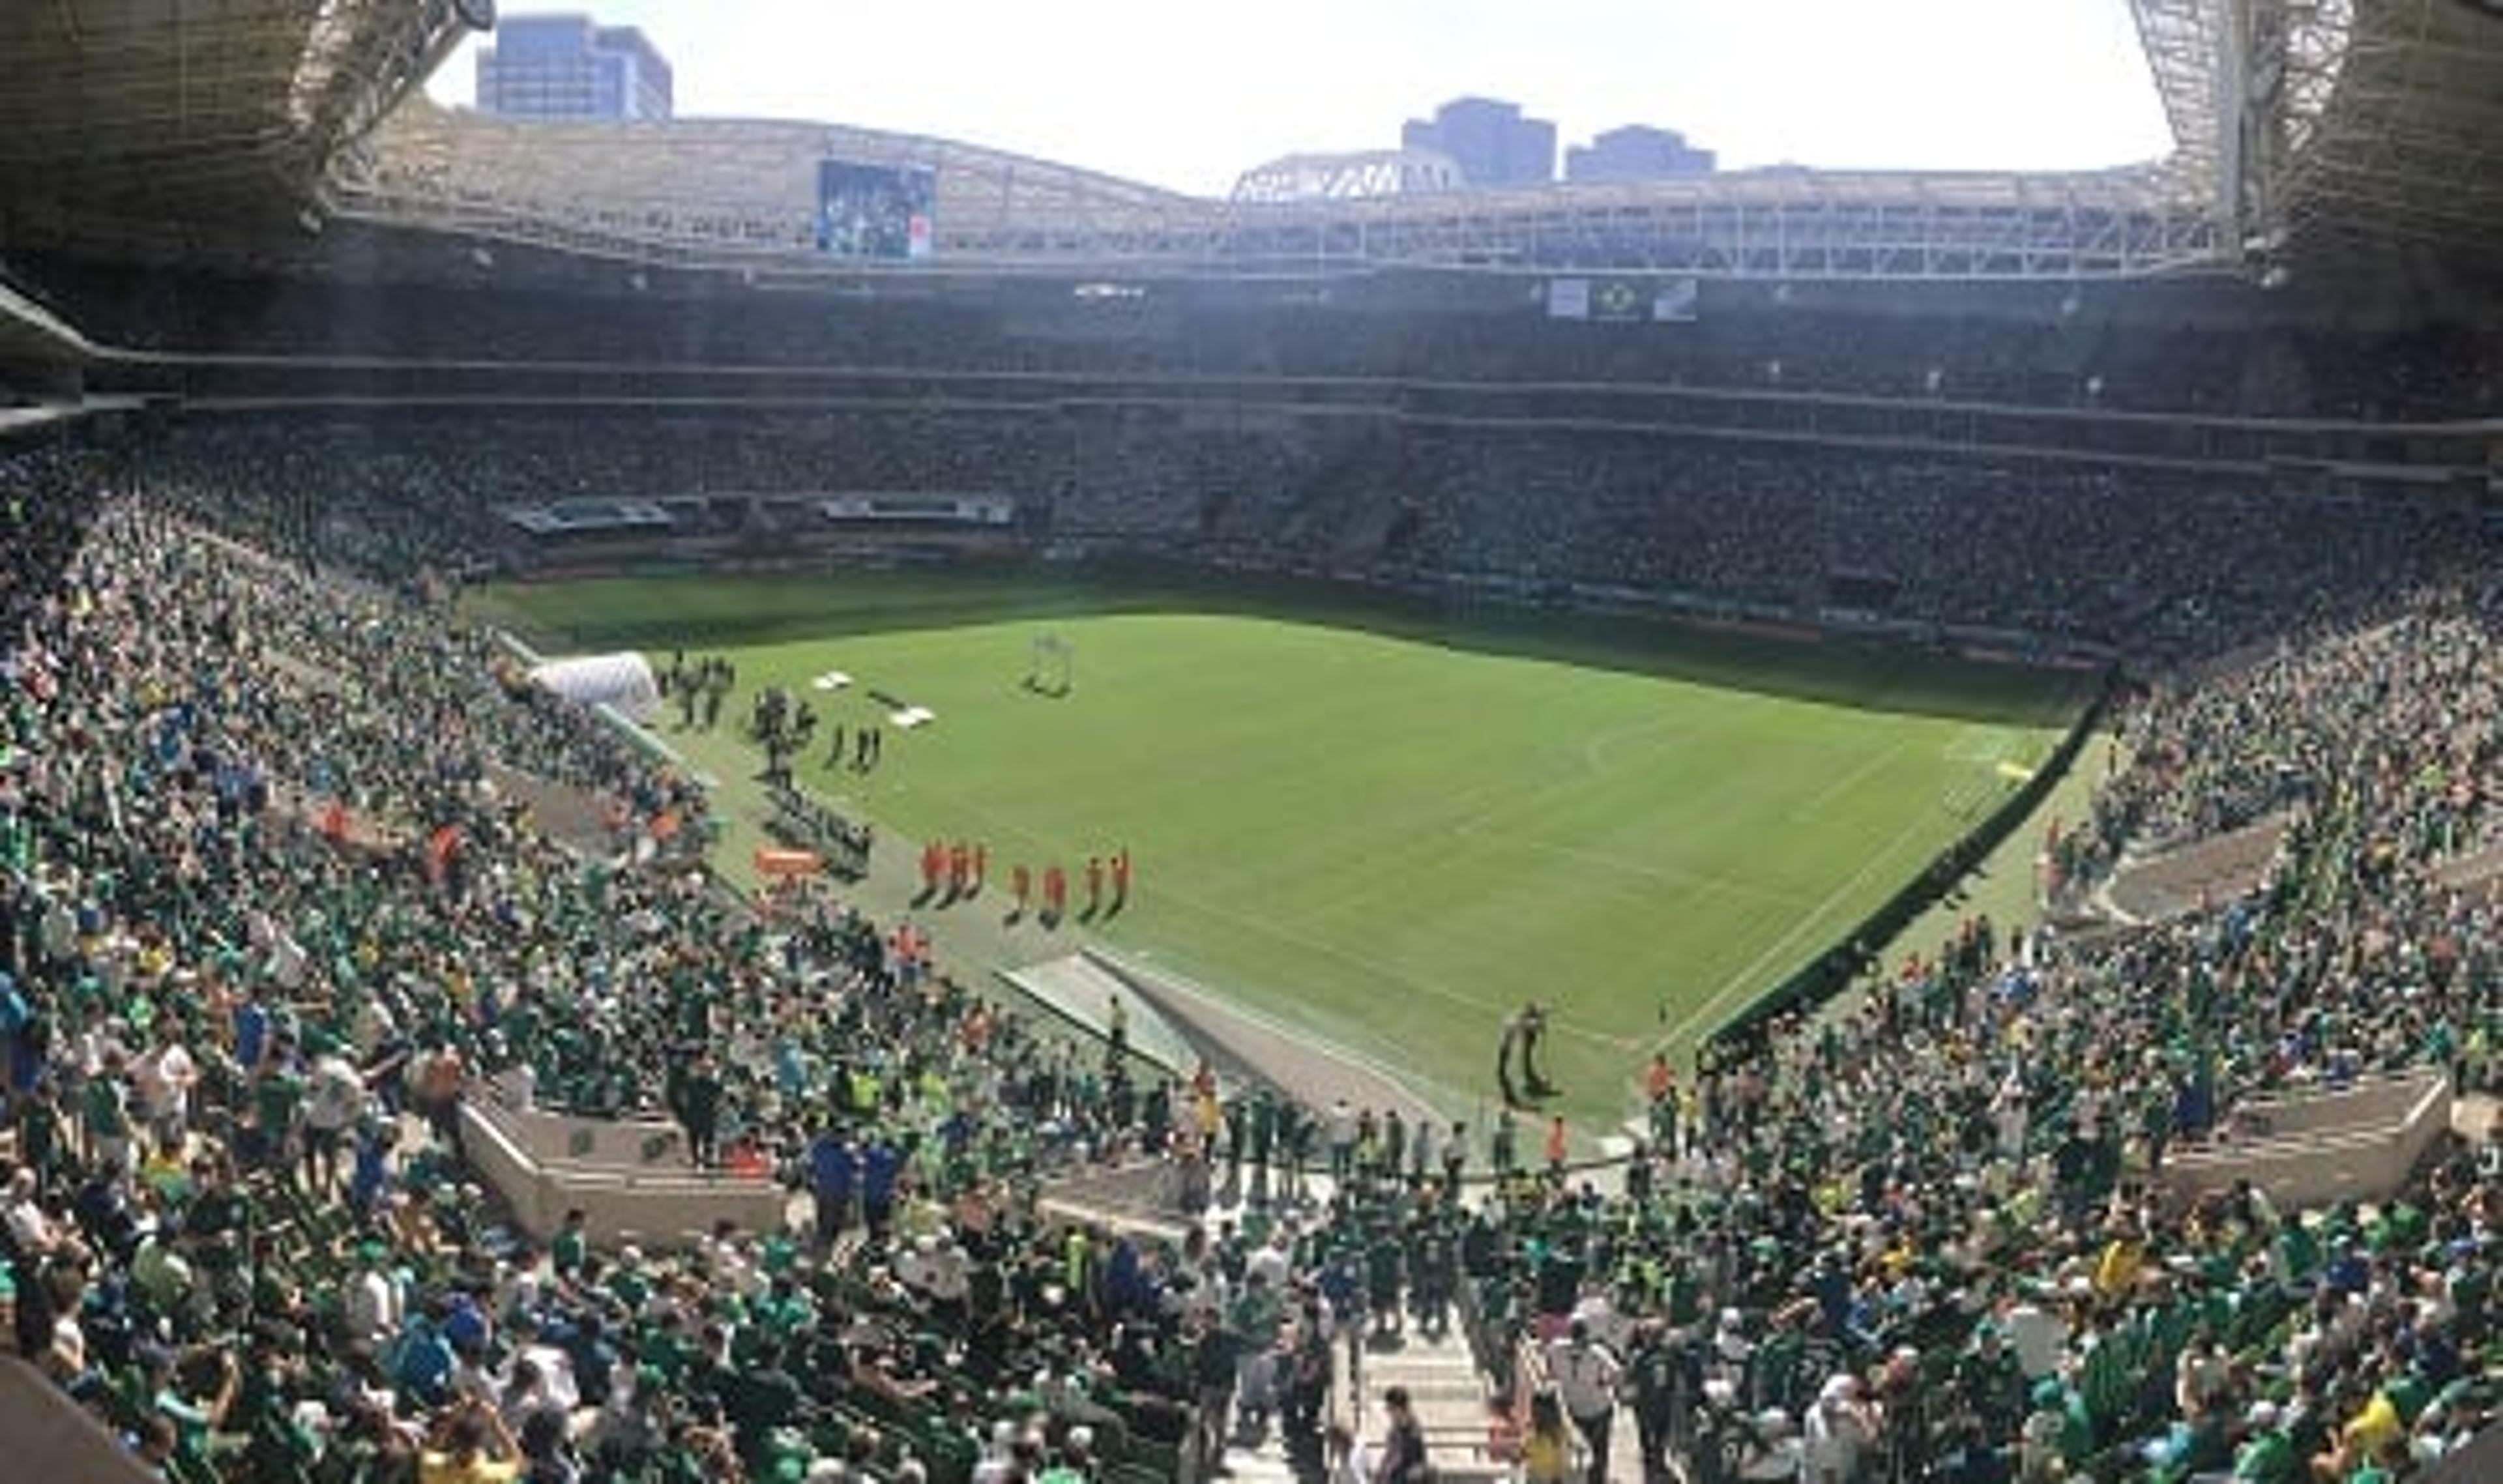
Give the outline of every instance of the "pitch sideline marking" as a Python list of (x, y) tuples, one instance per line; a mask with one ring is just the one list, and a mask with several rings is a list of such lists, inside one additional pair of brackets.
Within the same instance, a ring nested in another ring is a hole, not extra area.
[(1505, 846), (1562, 858), (1659, 882), (1704, 891), (1747, 897), (1784, 907), (1800, 906), (1804, 899), (1798, 894), (1727, 877), (1650, 866), (1602, 851), (1554, 844), (1522, 836), (1500, 835), (1493, 837)]
[(1718, 990), (1655, 1043), (1663, 1047), (1684, 1040), (1695, 1028), (1705, 1021), (1777, 957), (1785, 953), (1847, 895), (1856, 890), (1882, 864), (1892, 861), (1903, 845), (1928, 824), (1925, 811), (1919, 812), (1882, 848), (1870, 854), (1862, 867), (1747, 966), (1732, 976)]
[(1787, 818), (1794, 824), (1816, 824), (1825, 806), (1864, 783), (1870, 776), (1892, 763), (1910, 743), (1909, 737), (1903, 738), (1856, 765), (1835, 780), (1791, 811)]
[[(1510, 1014), (1504, 1006), (1357, 954), (1314, 938), (1280, 923), (1241, 913), (1189, 893), (1159, 886), (1159, 898), (1177, 901), (1189, 909), (1305, 949), (1320, 956), (1365, 971), (1391, 983), (1497, 1018)], [(1637, 1043), (1627, 1038), (1612, 1036), (1550, 1017), (1548, 1025), (1593, 1044), (1621, 1049)]]
[(1941, 756), (1952, 762), (1990, 765), (2009, 756), (2018, 748), (2019, 741), (2010, 728), (1986, 725), (1970, 725), (1963, 728), (1941, 747)]

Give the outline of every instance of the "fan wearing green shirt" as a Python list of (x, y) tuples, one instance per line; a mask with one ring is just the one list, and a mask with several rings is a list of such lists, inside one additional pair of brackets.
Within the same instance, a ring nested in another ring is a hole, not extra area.
[(587, 1216), (581, 1208), (572, 1208), (566, 1212), (561, 1228), (550, 1240), (550, 1256), (552, 1267), (558, 1276), (570, 1279), (583, 1271), (588, 1254)]
[(2252, 1402), (2244, 1419), (2246, 1432), (2233, 1459), (2232, 1477), (2241, 1484), (2294, 1484), (2302, 1472), (2292, 1442), (2280, 1427), (2280, 1413), (2275, 1402), (2264, 1399)]
[[(223, 1423), (239, 1393), (243, 1369), (234, 1352), (208, 1347), (182, 1356), (154, 1346), (142, 1350), (139, 1357), (154, 1412), (172, 1424), (175, 1433), (174, 1454), (192, 1469), (208, 1470), (210, 1436)], [(214, 1365), (217, 1382), (205, 1397), (197, 1397), (185, 1382), (185, 1370), (197, 1371)]]
[(125, 1172), (132, 1167), (133, 1148), (127, 1101), (124, 1053), (118, 1046), (107, 1053), (102, 1072), (88, 1079), (81, 1097), (82, 1130), (90, 1161)]
[(1271, 1289), (1264, 1272), (1249, 1272), (1226, 1317), (1226, 1327), (1237, 1345), (1236, 1399), (1239, 1415), (1238, 1435), (1249, 1440), (1261, 1436), (1270, 1411), (1275, 1379), (1277, 1340), (1285, 1318), (1282, 1296)]
[(1365, 1243), (1367, 1303), (1372, 1313), (1376, 1335), (1396, 1335), (1404, 1329), (1404, 1313), (1401, 1301), (1406, 1266), (1406, 1254), (1399, 1230), (1386, 1222), (1376, 1225)]
[(289, 1170), (296, 1161), (299, 1119), (305, 1096), (305, 1084), (283, 1042), (280, 1055), (272, 1058), (253, 1085), (257, 1167)]
[(63, 1146), (64, 1121), (55, 1087), (47, 1077), (17, 1103), (17, 1133), (20, 1158), (25, 1165), (35, 1171), (47, 1188), (56, 1184), (66, 1172)]

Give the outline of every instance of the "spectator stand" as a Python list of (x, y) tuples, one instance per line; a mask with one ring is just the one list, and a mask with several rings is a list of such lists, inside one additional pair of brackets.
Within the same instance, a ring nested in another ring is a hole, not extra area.
[[(682, 1371), (653, 1383), (675, 1405), (754, 1397), (745, 1384), (783, 1365), (804, 1446), (822, 1458), (874, 1436), (873, 1476), (904, 1473), (901, 1438), (943, 1478), (963, 1476), (982, 1422), (1004, 1411), (1120, 1422), (1151, 1473), (1172, 1476), (1193, 1388), (1174, 1375), (1167, 1275), (1191, 1259), (1043, 1224), (1001, 1190), (1033, 1130), (1058, 1122), (1087, 1149), (1138, 1142), (1093, 1063), (881, 955), (876, 924), (820, 917), (778, 944), (674, 873), (594, 870), (482, 798), (480, 754), (674, 811), (702, 806), (575, 707), (530, 704), (488, 683), (489, 648), (432, 615), (211, 542), (181, 512), (287, 533), (280, 475), (236, 476), (233, 504), (107, 500), (128, 468), (45, 454), (0, 465), (0, 485), (28, 494), (0, 604), (45, 662), (11, 698), (8, 817), (17, 984), (58, 1034), (11, 1049), (74, 1088), (155, 1098), (107, 1003), (182, 1030), (201, 1066), (189, 1136), (249, 1165), (250, 1241), (219, 1170), (81, 1168), (138, 1141), (111, 1099), (38, 1122), (49, 1157), (9, 1212), (13, 1241), (41, 1256), (75, 1231), (93, 1266), (42, 1256), (43, 1296), (92, 1329), (91, 1359), (51, 1324), (27, 1326), (70, 1390), (126, 1430), (152, 1416), (146, 1360), (112, 1349), (136, 1318), (188, 1346), (250, 1348), (260, 1401), (332, 1399), (351, 1373), (420, 1429), (449, 1415), (438, 1377), (366, 1379), (337, 1305), (368, 1238), (405, 1278), (413, 1315), (464, 1302), (524, 1318), (488, 1275), (497, 1256), (567, 1325), (624, 1293), (603, 1253), (566, 1273), (497, 1232), (448, 1146), (381, 1162), (382, 1185), (354, 1206), (282, 1157), (333, 1044), (369, 1056), (348, 1078), (406, 1061), (368, 1010), (434, 1069), (541, 1062), (543, 1102), (627, 1121), (660, 1105), (691, 1039), (722, 1051), (724, 1112), (768, 1141), (804, 1139), (838, 1095), (853, 1136), (913, 1191), (877, 1239), (838, 1209), (839, 1241), (793, 1279), (816, 1316), (793, 1345), (745, 1321), (729, 1365), (656, 1329), (643, 1293), (612, 1312)], [(2493, 902), (2443, 878), (2495, 846), (2497, 595), (2490, 584), (2383, 596), (2404, 616), (2379, 629), (2310, 608), (2300, 555), (2217, 537), (2246, 564), (2251, 602), (2221, 634), (2266, 616), (2289, 642), (2253, 674), (2153, 699), (2130, 719), (2134, 756), (2177, 763), (2112, 781), (2111, 839), (2232, 829), (2277, 792), (2268, 764), (2290, 759), (2315, 805), (2261, 893), (2213, 911), (2003, 959), (1985, 943), (1846, 1016), (1781, 1023), (1700, 1079), (1667, 1138), (1636, 1156), (1622, 1190), (1527, 1176), (1459, 1218), (1463, 1264), (1495, 1348), (1590, 1301), (1728, 1337), (1709, 1368), (1751, 1407), (1800, 1409), (1846, 1374), (1884, 1394), (1883, 1426), (1858, 1473), (1904, 1482), (1976, 1438), (2010, 1464), (2036, 1435), (2023, 1384), (2057, 1383), (2047, 1421), (2075, 1476), (2185, 1478), (2267, 1438), (2274, 1408), (2300, 1412), (2280, 1442), (2344, 1478), (2369, 1458), (2422, 1463), (2463, 1445), (2494, 1409), (2493, 1233), (2503, 1205), (2492, 1150), (2446, 1145), (2388, 1200), (2288, 1213), (2229, 1191), (2183, 1217), (2153, 1197), (2165, 1150), (2255, 1098), (2424, 1065), (2487, 1087), (2499, 956)], [(390, 873), (260, 824), (259, 793), (329, 764), (388, 816), (462, 831), (437, 861)], [(1303, 1212), (1315, 1250), (1284, 1256), (1289, 1277), (1381, 1271), (1398, 1298), (1402, 1240), (1436, 1237), (1423, 1185), (1385, 1160), (1351, 1197)], [(616, 1268), (686, 1293), (694, 1330), (793, 1253), (779, 1232)], [(919, 1242), (963, 1242), (1002, 1294), (958, 1312), (1015, 1316), (989, 1355), (951, 1354)], [(181, 1212), (180, 1257), (216, 1265), (214, 1281), (170, 1286), (132, 1251), (152, 1208)], [(737, 1449), (766, 1474), (778, 1429), (682, 1425), (668, 1448)], [(288, 1434), (263, 1429), (248, 1453), (185, 1477), (287, 1478)], [(532, 1408), (525, 1374), (495, 1347), (472, 1383)], [(377, 681), (374, 703), (343, 717), (314, 673)], [(215, 733), (130, 704), (152, 693), (192, 696)], [(1102, 1383), (1104, 1352), (1144, 1335), (1154, 1348)], [(268, 1030), (280, 1016), (306, 1034), (291, 1053)], [(2035, 546), (2089, 568), (2100, 549)], [(2392, 573), (2356, 548), (2366, 589)], [(164, 870), (198, 848), (203, 875)], [(107, 798), (79, 780), (132, 778)]]
[[(1151, 1005), (1081, 952), (1019, 967), (995, 969), (995, 980), (1090, 1044), (1102, 1044), (1107, 1059), (1123, 1054), (1171, 1087), (1186, 1082), (1202, 1061), (1190, 1040)], [(1184, 1234), (1187, 1221), (1205, 1207), (1208, 1191), (1205, 1160), (1186, 1166), (1166, 1157), (1164, 1151), (1141, 1151), (1139, 1157), (1110, 1162), (1084, 1161), (1066, 1167), (1046, 1180), (1038, 1197), (1043, 1211), (1058, 1219), (1093, 1223), (1179, 1243)]]

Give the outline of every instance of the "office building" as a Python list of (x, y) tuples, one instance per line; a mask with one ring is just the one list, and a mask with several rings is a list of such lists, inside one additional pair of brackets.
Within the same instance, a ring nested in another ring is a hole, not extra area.
[(1402, 148), (1436, 150), (1454, 159), (1464, 182), (1475, 187), (1547, 184), (1555, 178), (1557, 136), (1554, 121), (1524, 118), (1518, 104), (1467, 96), (1442, 105), (1431, 120), (1411, 120), (1402, 127)]
[(1645, 125), (1628, 125), (1598, 133), (1588, 146), (1575, 146), (1566, 153), (1565, 179), (1577, 183), (1619, 182), (1681, 178), (1712, 174), (1717, 164), (1715, 152), (1692, 147), (1681, 132)]
[(666, 120), (672, 115), (673, 79), (669, 63), (638, 28), (599, 26), (591, 17), (576, 14), (507, 17), (497, 24), (494, 45), (481, 50), (476, 60), (476, 105), (481, 112), (501, 117), (559, 120)]

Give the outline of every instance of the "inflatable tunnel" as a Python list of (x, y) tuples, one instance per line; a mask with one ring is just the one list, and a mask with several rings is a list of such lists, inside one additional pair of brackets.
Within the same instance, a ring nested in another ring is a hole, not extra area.
[(640, 653), (623, 652), (560, 659), (542, 663), (530, 672), (531, 681), (555, 694), (588, 707), (608, 706), (636, 722), (648, 722), (660, 714), (661, 697), (658, 681), (647, 660)]

